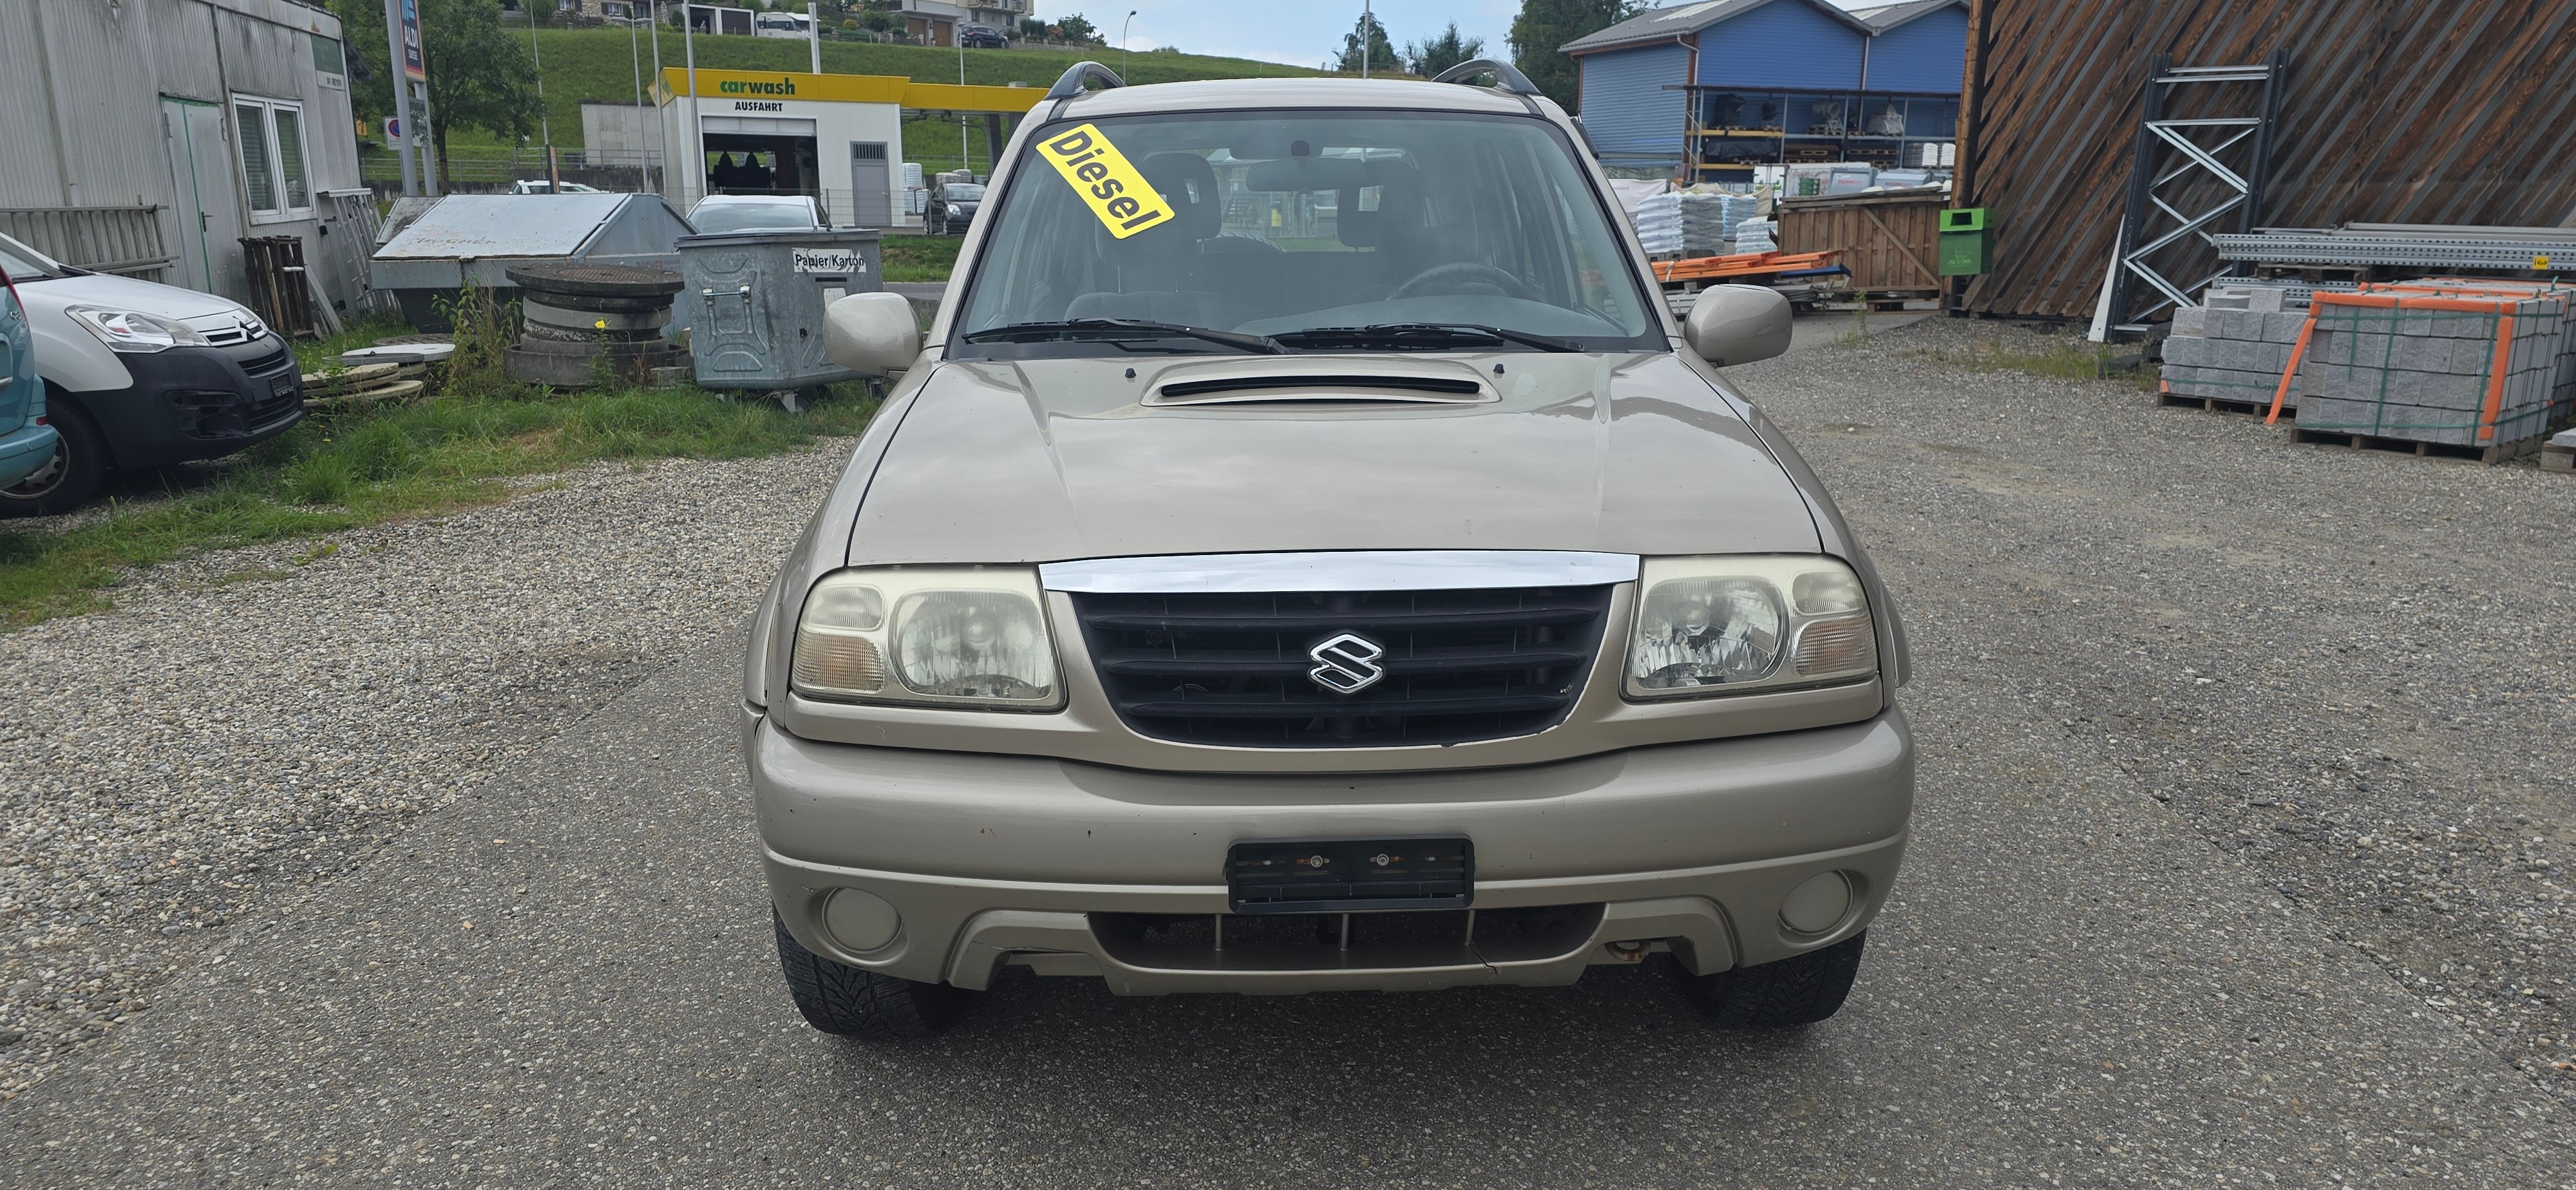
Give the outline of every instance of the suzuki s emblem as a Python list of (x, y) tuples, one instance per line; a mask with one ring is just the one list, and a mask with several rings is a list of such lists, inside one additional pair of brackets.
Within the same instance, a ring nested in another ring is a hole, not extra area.
[(1384, 678), (1386, 670), (1376, 663), (1385, 651), (1381, 645), (1355, 634), (1343, 633), (1318, 643), (1309, 650), (1309, 656), (1318, 663), (1307, 675), (1315, 684), (1336, 694), (1352, 695), (1371, 687)]

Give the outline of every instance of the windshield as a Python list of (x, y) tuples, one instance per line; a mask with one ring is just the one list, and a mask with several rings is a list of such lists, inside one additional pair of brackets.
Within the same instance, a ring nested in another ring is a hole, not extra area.
[(0, 272), (5, 272), (8, 278), (15, 282), (56, 278), (67, 275), (62, 266), (14, 239), (0, 234)]
[[(1107, 118), (1093, 125), (1173, 213), (1118, 239), (1110, 210), (1136, 210), (1087, 200), (1049, 159), (1023, 159), (998, 205), (956, 329), (960, 353), (980, 357), (1120, 353), (1145, 331), (1102, 320), (1243, 332), (1291, 350), (1654, 350), (1666, 345), (1612, 226), (1567, 143), (1551, 124), (1531, 118), (1422, 113), (1266, 111)], [(1202, 337), (1168, 336), (1151, 350), (1243, 351)], [(1074, 136), (1077, 125), (1059, 125), (1038, 134), (1042, 144)], [(1053, 335), (1043, 324), (1082, 323)]]
[(952, 183), (943, 187), (943, 194), (947, 199), (961, 201), (981, 200), (985, 195), (986, 188), (982, 185)]
[(692, 214), (690, 223), (701, 234), (723, 234), (743, 231), (812, 229), (817, 225), (810, 211), (803, 203), (771, 203), (751, 204), (725, 203), (702, 206)]

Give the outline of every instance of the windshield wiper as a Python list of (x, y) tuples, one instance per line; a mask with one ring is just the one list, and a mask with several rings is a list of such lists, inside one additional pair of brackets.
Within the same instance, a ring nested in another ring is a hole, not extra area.
[(1019, 323), (968, 333), (961, 338), (970, 343), (992, 341), (1017, 342), (1057, 341), (1072, 338), (1098, 338), (1176, 336), (1195, 338), (1253, 353), (1284, 354), (1289, 349), (1270, 336), (1232, 332), (1153, 321), (1111, 318), (1078, 318), (1065, 320)]
[(1422, 340), (1437, 339), (1448, 343), (1468, 335), (1499, 342), (1509, 342), (1549, 352), (1576, 353), (1584, 350), (1581, 345), (1571, 340), (1479, 324), (1434, 322), (1400, 322), (1351, 327), (1324, 327), (1281, 333), (1274, 338), (1293, 346), (1317, 346), (1331, 342), (1370, 342), (1398, 350), (1416, 346), (1430, 348)]

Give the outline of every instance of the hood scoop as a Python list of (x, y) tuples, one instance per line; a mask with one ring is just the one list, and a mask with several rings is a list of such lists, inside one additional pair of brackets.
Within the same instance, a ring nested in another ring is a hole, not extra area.
[(1387, 359), (1274, 358), (1177, 367), (1162, 374), (1142, 404), (1149, 407), (1180, 407), (1231, 404), (1484, 404), (1499, 401), (1499, 395), (1472, 367), (1452, 361)]

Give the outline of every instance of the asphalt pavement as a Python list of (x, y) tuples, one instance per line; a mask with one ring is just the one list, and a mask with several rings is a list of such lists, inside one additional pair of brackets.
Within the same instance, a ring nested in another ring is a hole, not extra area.
[[(1920, 678), (1902, 695), (1923, 746), (1918, 838), (1843, 1014), (1799, 1035), (1733, 1035), (1704, 1025), (1661, 969), (1594, 970), (1578, 987), (1290, 998), (1112, 998), (1094, 981), (1006, 979), (940, 1039), (878, 1048), (813, 1034), (796, 1018), (777, 975), (731, 723), (738, 644), (729, 634), (678, 660), (298, 905), (231, 937), (87, 1059), (0, 1109), (0, 1185), (1705, 1186), (2576, 1185), (2576, 1113), (2459, 1022), (2434, 1009), (2243, 853), (2214, 846), (2140, 756), (2197, 744), (2087, 731), (2048, 690), (2106, 645), (2103, 624), (2184, 594), (2037, 583), (2032, 559), (1990, 548), (2014, 532), (2062, 539), (2093, 523), (2063, 505), (2090, 477), (1950, 465), (1939, 452), (1875, 455), (1871, 443), (1956, 440), (1957, 409), (1915, 426), (1882, 398), (1911, 372), (1821, 349), (1757, 374), (1880, 552), (1913, 617)], [(1927, 520), (1937, 499), (1981, 502), (1973, 520)], [(2083, 502), (2153, 502), (2123, 482)], [(1875, 402), (1874, 422), (1836, 421)]]

